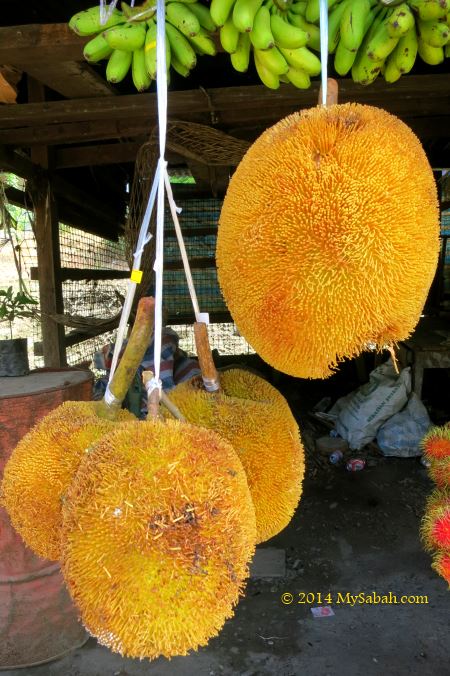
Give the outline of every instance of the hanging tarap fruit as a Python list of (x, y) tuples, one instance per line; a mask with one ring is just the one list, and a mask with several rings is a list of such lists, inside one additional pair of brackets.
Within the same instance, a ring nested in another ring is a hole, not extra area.
[(180, 384), (169, 393), (169, 397), (189, 422), (213, 429), (232, 444), (244, 467), (255, 508), (258, 543), (266, 541), (277, 534), (288, 525), (298, 504), (301, 495), (304, 470), (304, 452), (297, 424), (284, 397), (266, 381), (254, 374), (242, 369), (231, 369), (220, 374), (220, 394), (212, 395), (200, 388), (195, 380)]
[(113, 401), (67, 401), (49, 413), (21, 439), (6, 465), (0, 495), (1, 502), (7, 511), (13, 525), (28, 546), (39, 556), (53, 560), (60, 559), (60, 544), (62, 517), (61, 508), (66, 491), (71, 483), (83, 456), (90, 452), (94, 442), (123, 421), (136, 419), (131, 413), (120, 408), (150, 340), (153, 327), (154, 300), (148, 297), (140, 299), (136, 319), (127, 346), (109, 387), (113, 396)]
[(172, 657), (204, 645), (219, 631), (237, 603), (249, 573), (248, 564), (254, 552), (256, 533), (255, 514), (243, 467), (231, 445), (212, 431), (177, 421), (150, 420), (145, 422), (125, 423), (100, 440), (91, 454), (86, 455), (63, 503), (63, 572), (69, 591), (78, 607), (83, 624), (101, 643), (126, 656), (152, 659), (159, 656)]
[(408, 337), (419, 320), (436, 267), (439, 247), (439, 214), (435, 180), (422, 146), (410, 128), (385, 110), (357, 104), (345, 104), (307, 110), (288, 116), (262, 134), (245, 155), (232, 178), (220, 216), (217, 246), (218, 276), (225, 300), (241, 333), (268, 364), (290, 375), (306, 378), (329, 377), (341, 359), (355, 357), (369, 346), (382, 349)]

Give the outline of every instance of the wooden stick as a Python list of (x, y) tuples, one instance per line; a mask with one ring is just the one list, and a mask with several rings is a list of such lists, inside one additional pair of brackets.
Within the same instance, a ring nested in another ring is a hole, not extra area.
[[(338, 103), (338, 83), (335, 79), (329, 78), (327, 80), (327, 91), (326, 106), (330, 106)], [(318, 101), (318, 105), (322, 105), (322, 86), (320, 86), (319, 93)]]
[[(178, 421), (186, 422), (186, 419), (176, 405), (171, 402), (167, 395), (162, 389), (160, 393), (155, 389), (150, 395), (148, 401), (148, 419), (160, 417), (159, 406), (160, 401)], [(153, 371), (144, 371), (142, 375), (144, 385), (148, 392), (147, 384), (151, 381), (154, 376)]]
[[(157, 387), (151, 391), (153, 392), (148, 393), (148, 401), (147, 406), (148, 410), (147, 417), (148, 420), (154, 419), (158, 419), (160, 416), (159, 408), (160, 398), (160, 393)], [(143, 382), (145, 387), (147, 391), (149, 390), (148, 386), (154, 375), (152, 371), (144, 371), (142, 375)]]
[(125, 397), (132, 382), (138, 367), (141, 362), (150, 341), (154, 323), (154, 297), (144, 297), (139, 301), (136, 318), (127, 344), (124, 352), (119, 362), (111, 382), (109, 389), (117, 401), (112, 404), (108, 404), (104, 397), (100, 411), (100, 416), (112, 419), (116, 418), (121, 404)]
[(206, 323), (196, 322), (194, 324), (194, 337), (203, 381), (205, 389), (209, 392), (218, 392), (220, 389), (220, 383), (218, 373), (213, 360), (210, 347), (207, 327)]

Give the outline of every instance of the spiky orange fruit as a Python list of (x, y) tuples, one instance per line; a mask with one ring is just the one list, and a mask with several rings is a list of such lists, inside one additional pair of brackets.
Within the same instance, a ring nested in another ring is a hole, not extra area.
[(445, 457), (438, 460), (432, 458), (430, 467), (428, 471), (431, 478), (436, 484), (440, 488), (446, 488), (450, 487), (450, 457)]
[[(115, 426), (115, 422), (97, 417), (103, 402), (68, 401), (62, 404), (48, 414), (23, 437), (12, 453), (6, 465), (1, 490), (1, 500), (8, 513), (13, 525), (28, 546), (38, 555), (51, 560), (60, 560), (61, 514), (61, 506), (65, 494), (77, 470), (81, 459), (95, 441)], [(124, 410), (119, 413), (118, 421), (134, 419), (134, 415)]]
[(225, 300), (242, 335), (269, 364), (290, 375), (307, 378), (328, 377), (341, 359), (358, 355), (370, 344), (379, 347), (405, 339), (412, 332), (420, 316), (436, 268), (439, 246), (439, 215), (436, 186), (424, 150), (413, 132), (399, 119), (381, 109), (352, 103), (311, 109), (287, 117), (263, 133), (249, 149), (231, 179), (220, 217), (217, 245), (218, 276)]
[(450, 551), (436, 553), (433, 561), (432, 566), (437, 573), (446, 580), (449, 585), (450, 590)]
[(441, 460), (446, 458), (450, 458), (450, 425), (446, 425), (441, 427), (432, 427), (424, 437), (421, 444), (425, 454), (430, 460)]
[(421, 527), (421, 535), (426, 548), (430, 551), (437, 550), (450, 550), (450, 491), (446, 490), (436, 490), (428, 499)]
[(232, 615), (248, 573), (248, 564), (254, 552), (256, 531), (254, 510), (243, 467), (232, 447), (212, 431), (173, 421), (148, 421), (122, 424), (100, 440), (93, 451), (85, 457), (64, 502), (63, 571), (70, 592), (80, 611), (83, 624), (101, 643), (126, 656), (151, 658), (184, 655), (190, 650), (206, 644)]
[(220, 374), (221, 393), (213, 396), (197, 386), (196, 380), (181, 383), (168, 394), (170, 398), (180, 410), (188, 421), (214, 430), (231, 443), (244, 467), (256, 512), (257, 542), (263, 542), (277, 534), (289, 523), (300, 499), (304, 472), (304, 451), (296, 422), (285, 399), (275, 388), (258, 376), (241, 369), (231, 369)]

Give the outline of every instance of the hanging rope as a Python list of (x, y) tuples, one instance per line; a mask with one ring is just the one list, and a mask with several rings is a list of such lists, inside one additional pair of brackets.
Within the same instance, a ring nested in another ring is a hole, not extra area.
[(327, 0), (320, 0), (320, 41), (321, 63), (322, 102), (322, 105), (326, 105), (327, 101), (328, 65), (328, 4)]

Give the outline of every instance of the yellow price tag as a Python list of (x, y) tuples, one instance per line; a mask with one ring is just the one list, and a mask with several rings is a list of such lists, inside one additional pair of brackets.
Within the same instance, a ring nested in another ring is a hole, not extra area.
[(156, 41), (150, 41), (145, 47), (145, 52), (150, 50), (156, 47), (157, 44)]
[(130, 278), (132, 282), (134, 282), (138, 284), (140, 283), (142, 279), (143, 273), (141, 270), (132, 270)]

